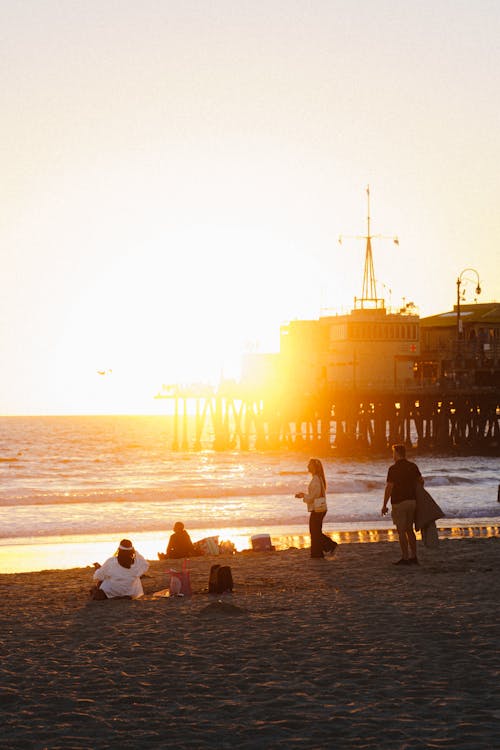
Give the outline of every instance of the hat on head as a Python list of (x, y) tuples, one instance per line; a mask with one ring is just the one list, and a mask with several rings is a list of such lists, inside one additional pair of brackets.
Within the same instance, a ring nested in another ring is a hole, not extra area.
[(125, 551), (133, 551), (133, 545), (131, 541), (127, 539), (124, 539), (120, 541), (120, 543), (118, 549)]

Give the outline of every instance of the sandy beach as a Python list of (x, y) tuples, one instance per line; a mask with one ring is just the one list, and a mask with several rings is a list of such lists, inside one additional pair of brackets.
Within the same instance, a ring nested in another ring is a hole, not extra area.
[[(241, 552), (231, 557), (197, 558), (190, 562), (193, 597), (154, 599), (153, 593), (168, 586), (167, 564), (153, 561), (144, 582), (144, 599), (97, 602), (87, 599), (93, 568), (1, 575), (0, 641), (1, 645), (0, 711), (3, 749), (112, 748), (405, 748), (489, 749), (500, 746), (500, 658), (499, 653), (500, 539), (441, 540), (438, 550), (419, 549), (421, 566), (395, 567), (391, 563), (399, 557), (397, 542), (342, 544), (333, 560), (311, 560), (304, 548), (268, 553)], [(207, 594), (208, 570), (214, 561), (231, 564), (235, 585), (234, 594), (217, 597)]]

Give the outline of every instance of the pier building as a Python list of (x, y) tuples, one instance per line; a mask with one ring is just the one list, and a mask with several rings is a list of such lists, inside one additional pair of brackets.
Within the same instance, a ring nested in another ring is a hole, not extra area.
[[(244, 357), (240, 382), (223, 382), (209, 392), (176, 386), (167, 386), (157, 397), (175, 401), (173, 448), (185, 449), (198, 448), (257, 450), (290, 449), (325, 455), (388, 454), (391, 444), (401, 442), (420, 451), (448, 453), (500, 455), (500, 305), (496, 303), (464, 305), (459, 296), (454, 310), (421, 319), (412, 302), (397, 310), (387, 309), (384, 300), (377, 296), (371, 242), (369, 191), (365, 258), (362, 292), (348, 315), (323, 315), (317, 319), (291, 321), (280, 328), (280, 352), (271, 354), (250, 354)], [(188, 404), (195, 404), (195, 417), (189, 418)]]
[(423, 385), (434, 385), (438, 383), (452, 383), (465, 386), (488, 386), (500, 388), (500, 303), (491, 302), (487, 303), (462, 304), (459, 309), (455, 305), (453, 310), (420, 319), (421, 355), (418, 362), (419, 382)]
[[(416, 363), (420, 353), (419, 316), (412, 302), (395, 311), (386, 309), (385, 299), (377, 295), (373, 258), (370, 207), (370, 191), (367, 187), (367, 233), (356, 238), (365, 241), (365, 258), (361, 297), (355, 297), (350, 314), (324, 315), (315, 320), (294, 320), (281, 327), (278, 375), (281, 385), (292, 381), (294, 390), (302, 393), (335, 389), (365, 389), (390, 390), (413, 386), (418, 373)], [(258, 358), (248, 358), (242, 379), (256, 380), (251, 367), (259, 367)], [(399, 244), (398, 237), (391, 237), (392, 242)]]
[(293, 373), (293, 379), (308, 391), (316, 383), (324, 382), (328, 387), (394, 389), (400, 386), (411, 387), (415, 380), (415, 364), (420, 353), (419, 318), (413, 309), (396, 312), (388, 312), (383, 304), (374, 309), (354, 308), (350, 314), (322, 317), (305, 325), (303, 321), (293, 321), (280, 329), (280, 353), (282, 374)]

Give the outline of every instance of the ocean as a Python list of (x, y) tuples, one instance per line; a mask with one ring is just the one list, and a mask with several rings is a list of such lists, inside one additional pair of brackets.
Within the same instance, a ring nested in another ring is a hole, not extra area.
[[(309, 477), (306, 467), (310, 455), (284, 452), (173, 452), (168, 419), (160, 416), (50, 416), (44, 417), (0, 417), (0, 572), (13, 572), (89, 565), (112, 554), (122, 536), (130, 538), (141, 552), (151, 559), (165, 549), (174, 522), (183, 520), (194, 541), (205, 536), (219, 535), (219, 541), (230, 539), (238, 549), (248, 548), (252, 534), (269, 533), (281, 546), (307, 544), (307, 515), (303, 501), (294, 499), (294, 493), (307, 487)], [(428, 489), (447, 516), (437, 524), (443, 527), (496, 526), (500, 521), (500, 504), (496, 498), (500, 479), (498, 458), (490, 457), (410, 456), (420, 467)], [(392, 521), (379, 515), (390, 456), (384, 459), (351, 460), (336, 457), (323, 460), (327, 479), (329, 511), (324, 524), (325, 531), (339, 533), (354, 532), (361, 538), (365, 530), (391, 533)]]

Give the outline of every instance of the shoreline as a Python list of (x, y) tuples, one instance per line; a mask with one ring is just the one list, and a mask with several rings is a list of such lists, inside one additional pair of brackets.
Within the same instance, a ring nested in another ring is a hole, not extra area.
[[(2, 714), (2, 745), (7, 750), (49, 748), (80, 750), (91, 747), (155, 750), (163, 746), (189, 750), (313, 748), (415, 750), (433, 747), (485, 750), (500, 746), (499, 671), (500, 542), (498, 538), (443, 539), (434, 551), (419, 546), (420, 565), (402, 568), (391, 564), (400, 556), (397, 542), (343, 543), (333, 559), (311, 560), (306, 549), (195, 558), (189, 562), (193, 597), (156, 599), (152, 594), (168, 586), (167, 565), (154, 561), (143, 580), (145, 596), (139, 600), (89, 601), (92, 567), (0, 575), (0, 628), (4, 653), (0, 664), (0, 706)], [(216, 561), (232, 566), (234, 594), (210, 597), (207, 592), (209, 568)]]
[[(36, 572), (44, 570), (65, 570), (90, 565), (95, 561), (101, 562), (113, 554), (120, 538), (131, 538), (138, 550), (150, 561), (156, 561), (158, 551), (164, 552), (170, 532), (160, 535), (156, 532), (135, 532), (129, 531), (116, 536), (111, 534), (17, 539), (0, 539), (0, 574), (8, 574)], [(205, 536), (219, 536), (219, 541), (232, 540), (238, 552), (251, 549), (251, 535), (268, 532), (277, 551), (308, 548), (310, 541), (306, 526), (292, 528), (280, 527), (234, 529), (193, 529), (192, 536), (194, 541)], [(329, 528), (331, 524), (324, 524), (324, 531), (340, 544), (390, 542), (398, 541), (395, 527), (379, 521), (379, 527), (353, 528), (341, 528), (338, 523), (335, 529)], [(469, 537), (483, 538), (500, 537), (500, 523), (460, 523), (451, 525), (446, 522), (451, 519), (441, 519), (436, 523), (440, 539), (457, 539)]]

